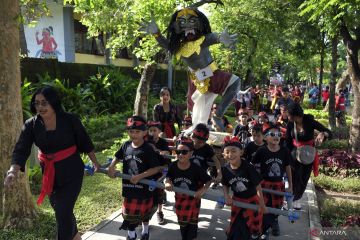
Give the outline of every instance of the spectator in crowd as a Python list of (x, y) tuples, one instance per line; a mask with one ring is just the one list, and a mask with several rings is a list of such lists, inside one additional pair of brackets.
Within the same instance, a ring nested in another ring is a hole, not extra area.
[(325, 107), (329, 98), (330, 94), (329, 90), (329, 86), (326, 86), (325, 89), (323, 89), (321, 96), (322, 94), (322, 106)]
[(335, 100), (335, 106), (336, 124), (338, 126), (346, 126), (346, 119), (345, 114), (346, 116), (346, 111), (345, 100), (346, 102), (345, 96), (342, 89), (340, 89), (338, 94), (336, 95)]

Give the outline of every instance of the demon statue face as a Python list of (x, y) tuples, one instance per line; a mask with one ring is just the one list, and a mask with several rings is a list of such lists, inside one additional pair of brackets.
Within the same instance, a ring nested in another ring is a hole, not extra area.
[(202, 35), (203, 29), (203, 27), (198, 16), (195, 11), (191, 9), (186, 8), (177, 13), (176, 22), (175, 20), (174, 25), (175, 33), (178, 34), (183, 35), (186, 39), (191, 41), (192, 40), (196, 38), (196, 36)]
[(187, 41), (193, 41), (206, 34), (211, 33), (211, 28), (209, 22), (207, 18), (203, 13), (196, 9), (185, 8), (174, 13), (169, 24), (168, 29), (168, 38), (170, 42), (170, 52), (175, 53), (179, 48), (181, 43)]

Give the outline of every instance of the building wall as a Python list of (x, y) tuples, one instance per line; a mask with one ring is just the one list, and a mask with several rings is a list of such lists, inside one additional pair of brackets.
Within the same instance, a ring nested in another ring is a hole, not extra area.
[(75, 45), (74, 26), (73, 7), (69, 6), (63, 8), (64, 32), (65, 55), (65, 61), (68, 62), (75, 62)]
[(38, 44), (36, 38), (36, 34), (38, 31), (38, 38), (40, 42), (44, 39), (43, 34), (50, 31), (50, 35), (49, 38), (55, 40), (50, 44), (54, 48), (56, 42), (57, 46), (52, 56), (56, 56), (59, 61), (63, 62), (67, 59), (65, 58), (64, 21), (63, 8), (62, 3), (48, 2), (48, 7), (50, 10), (52, 16), (48, 17), (44, 17), (40, 19), (35, 27), (24, 26), (25, 35), (29, 52), (29, 57), (39, 58), (43, 55), (40, 54), (46, 49), (45, 44), (41, 43)]

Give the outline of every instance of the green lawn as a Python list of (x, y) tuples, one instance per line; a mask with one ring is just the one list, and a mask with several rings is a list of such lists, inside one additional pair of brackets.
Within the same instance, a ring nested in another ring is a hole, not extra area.
[[(357, 195), (360, 191), (360, 178), (355, 177), (343, 178), (339, 178), (327, 176), (323, 174), (319, 174), (319, 176), (313, 179), (316, 189), (322, 224), (327, 227), (332, 226), (336, 227), (340, 226), (344, 224), (348, 216), (360, 216), (360, 200), (357, 198), (353, 198), (352, 196)], [(323, 189), (331, 191), (328, 195)], [(348, 195), (349, 199), (346, 199)]]
[[(93, 176), (85, 176), (84, 179), (82, 190), (75, 207), (75, 215), (77, 219), (78, 228), (81, 233), (83, 233), (99, 223), (121, 207), (121, 183), (120, 179), (111, 179), (107, 176), (103, 174), (96, 174)], [(55, 233), (56, 225), (54, 213), (50, 205), (48, 198), (46, 198), (40, 208), (38, 208), (39, 212), (39, 219), (36, 221), (34, 229), (22, 231), (18, 230), (2, 230), (0, 233), (0, 240), (36, 240), (55, 239)], [(100, 154), (96, 154), (102, 163), (105, 157)], [(34, 196), (34, 200), (35, 202), (38, 196)]]
[(359, 193), (360, 191), (360, 178), (354, 177), (345, 178), (341, 178), (331, 177), (320, 173), (318, 177), (313, 177), (314, 184), (319, 187), (332, 191), (336, 192), (340, 192)]
[(360, 203), (358, 200), (357, 202), (346, 200), (338, 200), (330, 198), (325, 199), (319, 203), (321, 219), (322, 219), (322, 224), (326, 226), (326, 225), (330, 224), (330, 226), (334, 226), (335, 227), (343, 225), (346, 221), (346, 217), (351, 216), (360, 216)]

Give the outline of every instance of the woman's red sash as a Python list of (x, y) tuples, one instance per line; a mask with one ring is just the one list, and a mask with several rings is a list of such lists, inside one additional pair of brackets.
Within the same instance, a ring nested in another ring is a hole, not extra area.
[(69, 157), (74, 154), (77, 150), (76, 146), (74, 145), (70, 147), (63, 150), (61, 150), (55, 153), (48, 154), (42, 153), (39, 149), (38, 156), (39, 160), (44, 164), (44, 170), (42, 180), (42, 186), (40, 195), (37, 201), (37, 205), (41, 205), (46, 195), (50, 195), (52, 193), (53, 189), (54, 182), (55, 176), (55, 170), (54, 163), (65, 159)]

